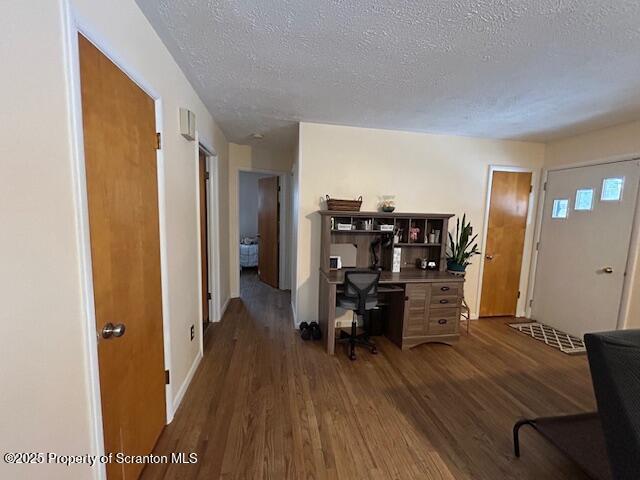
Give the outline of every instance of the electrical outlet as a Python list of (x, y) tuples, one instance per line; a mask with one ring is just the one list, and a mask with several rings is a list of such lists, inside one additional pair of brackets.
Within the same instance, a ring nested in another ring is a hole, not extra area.
[(190, 330), (190, 340), (193, 341), (195, 337), (195, 326), (193, 325), (191, 325)]

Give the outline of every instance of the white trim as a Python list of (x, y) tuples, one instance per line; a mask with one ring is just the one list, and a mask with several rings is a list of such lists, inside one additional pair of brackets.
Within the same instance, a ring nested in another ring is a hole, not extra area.
[(231, 299), (231, 297), (228, 297), (222, 305), (220, 311), (220, 316), (219, 320), (221, 320), (225, 313), (230, 303)]
[[(640, 187), (636, 201), (636, 209), (633, 222), (629, 249), (627, 258), (626, 273), (624, 277), (620, 305), (617, 322), (617, 329), (627, 328), (628, 324), (628, 316), (631, 306), (633, 284), (640, 264)], [(617, 155), (597, 160), (591, 160), (544, 168), (542, 175), (542, 182), (540, 188), (541, 194), (539, 198), (534, 239), (534, 246), (540, 242), (546, 192), (544, 188), (548, 180), (548, 172), (615, 163), (636, 160), (640, 161), (640, 152), (621, 155)], [(529, 280), (526, 309), (527, 317), (530, 318), (532, 309), (529, 300), (533, 298), (538, 258), (538, 251), (533, 247)]]
[[(203, 301), (204, 293), (202, 287), (202, 242), (200, 200), (201, 191), (200, 190), (200, 170), (199, 161), (200, 151), (199, 132), (196, 130), (196, 137), (194, 143), (195, 188), (194, 189), (195, 213), (197, 253), (198, 265), (197, 269), (198, 313), (198, 317), (197, 326), (194, 326), (198, 341), (199, 355), (202, 356), (204, 351), (203, 306)], [(207, 162), (205, 157), (205, 170), (207, 170)], [(174, 408), (174, 414), (177, 409), (177, 404)], [(207, 217), (207, 228), (208, 230), (209, 222)]]
[(293, 290), (292, 293), (292, 298), (290, 304), (292, 313), (293, 325), (294, 329), (299, 327), (299, 324), (297, 320), (297, 317), (295, 305), (293, 301)]
[[(170, 290), (168, 266), (168, 239), (166, 190), (166, 165), (163, 150), (159, 149), (157, 153), (158, 206), (161, 279), (163, 323), (164, 363), (165, 370), (170, 370), (171, 366), (170, 310)], [(170, 382), (165, 388), (166, 400), (166, 418), (167, 424), (172, 421), (175, 410), (173, 403), (173, 386)], [(163, 135), (162, 126), (162, 103), (161, 99), (156, 99), (156, 130)]]
[(212, 321), (216, 322), (220, 321), (222, 317), (221, 302), (221, 274), (220, 266), (221, 262), (220, 247), (221, 242), (220, 237), (220, 228), (219, 211), (221, 203), (220, 200), (220, 193), (219, 157), (216, 155), (208, 158), (210, 177), (214, 179), (210, 184), (209, 209), (209, 229), (214, 232), (209, 236), (210, 240), (210, 256), (210, 265), (211, 285), (213, 290), (212, 301), (212, 311), (215, 314)]
[(183, 382), (180, 387), (177, 391), (176, 396), (174, 400), (174, 407), (175, 405), (174, 414), (177, 411), (192, 380), (203, 357), (202, 352), (199, 352), (192, 364)]
[[(70, 125), (74, 188), (74, 200), (76, 207), (77, 236), (79, 245), (80, 271), (82, 282), (82, 295), (85, 312), (86, 355), (88, 360), (87, 383), (89, 387), (90, 413), (93, 429), (93, 441), (92, 450), (97, 455), (104, 455), (104, 434), (102, 424), (102, 416), (96, 330), (96, 325), (90, 242), (82, 117), (82, 110), (78, 43), (77, 38), (79, 33), (88, 39), (135, 83), (155, 101), (156, 131), (163, 135), (162, 102), (160, 97), (150, 85), (133, 69), (116, 54), (107, 40), (102, 37), (87, 23), (80, 18), (69, 0), (63, 0), (61, 4), (63, 23), (65, 72), (67, 76), (67, 90), (70, 115)], [(163, 151), (157, 150), (158, 200), (162, 300), (163, 322), (164, 368), (169, 369), (171, 364), (169, 291), (167, 265), (165, 190), (165, 167)], [(173, 412), (172, 387), (169, 383), (166, 387), (165, 394), (167, 424), (172, 420)], [(106, 467), (102, 465), (95, 469), (95, 478), (102, 480), (106, 478)]]
[[(206, 142), (197, 131), (196, 138), (198, 161), (200, 148), (206, 155), (206, 169), (209, 174), (209, 181), (208, 196), (206, 197), (208, 218), (207, 223), (209, 245), (208, 246), (208, 263), (209, 285), (212, 295), (209, 305), (210, 323), (218, 322), (221, 318), (220, 307), (221, 300), (220, 289), (220, 257), (219, 200), (219, 158), (215, 149)], [(200, 207), (199, 164), (198, 162), (197, 175), (197, 211), (199, 259), (202, 263), (200, 239)], [(199, 273), (200, 298), (203, 298), (201, 288), (201, 272)], [(203, 353), (203, 337), (201, 333), (201, 350)], [(202, 326), (202, 314), (199, 320)], [(200, 307), (202, 313), (202, 305), (200, 300)]]
[(632, 228), (624, 279), (617, 325), (617, 329), (629, 328), (629, 313), (631, 309), (632, 299), (632, 292), (634, 288), (640, 288), (634, 281), (638, 275), (638, 268), (640, 268), (640, 186), (639, 186), (637, 195), (635, 213)]
[[(88, 450), (95, 455), (103, 455), (105, 451), (100, 388), (93, 283), (89, 229), (88, 204), (86, 181), (82, 119), (82, 108), (80, 84), (79, 55), (77, 36), (79, 30), (69, 0), (64, 0), (61, 4), (63, 25), (63, 50), (69, 110), (69, 125), (71, 144), (74, 199), (76, 214), (76, 236), (79, 252), (79, 263), (81, 283), (81, 291), (85, 322), (83, 327), (85, 339), (85, 353), (88, 365), (86, 372), (89, 402), (89, 415), (92, 427), (91, 444)], [(100, 463), (94, 470), (94, 478), (101, 480), (106, 479), (106, 466)]]
[[(531, 181), (532, 188), (530, 193), (527, 214), (525, 235), (523, 245), (523, 261), (520, 268), (519, 291), (522, 293), (528, 292), (529, 277), (527, 274), (527, 269), (523, 268), (524, 264), (525, 254), (533, 245), (532, 239), (535, 234), (534, 224), (535, 216), (534, 212), (536, 204), (536, 196), (538, 176), (536, 169), (528, 167), (511, 166), (489, 165), (488, 180), (484, 212), (482, 238), (480, 246), (480, 250), (479, 279), (477, 289), (477, 300), (476, 311), (471, 313), (471, 317), (477, 319), (480, 311), (483, 280), (485, 257), (485, 250), (487, 241), (493, 176), (494, 172), (500, 171), (505, 172), (529, 172), (532, 174)], [(527, 315), (528, 294), (522, 296), (518, 299), (515, 316), (520, 317)]]

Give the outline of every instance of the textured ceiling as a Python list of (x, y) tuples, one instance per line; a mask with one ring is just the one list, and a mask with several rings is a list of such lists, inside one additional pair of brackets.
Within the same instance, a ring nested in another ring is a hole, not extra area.
[(640, 2), (636, 0), (466, 0), (136, 0), (231, 141), (250, 144), (250, 133), (264, 133), (264, 145), (291, 146), (295, 140), (297, 122), (304, 121), (498, 138), (513, 138), (543, 141), (640, 118)]

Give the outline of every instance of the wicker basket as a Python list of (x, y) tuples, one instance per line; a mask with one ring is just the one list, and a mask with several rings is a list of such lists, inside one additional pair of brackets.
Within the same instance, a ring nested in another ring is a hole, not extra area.
[(331, 211), (345, 211), (356, 212), (360, 211), (362, 203), (362, 195), (356, 200), (350, 200), (332, 199), (328, 194), (326, 196), (327, 209)]

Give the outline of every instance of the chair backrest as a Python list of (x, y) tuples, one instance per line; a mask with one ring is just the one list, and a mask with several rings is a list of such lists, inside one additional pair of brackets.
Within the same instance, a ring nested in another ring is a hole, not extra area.
[(623, 480), (640, 478), (640, 330), (620, 330), (620, 331), (586, 334), (585, 338), (593, 384), (607, 447), (613, 478)]
[(357, 299), (358, 303), (357, 313), (364, 314), (368, 297), (373, 297), (377, 296), (380, 271), (364, 270), (353, 270), (345, 272), (344, 281), (344, 296)]

